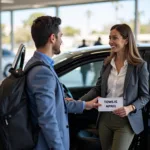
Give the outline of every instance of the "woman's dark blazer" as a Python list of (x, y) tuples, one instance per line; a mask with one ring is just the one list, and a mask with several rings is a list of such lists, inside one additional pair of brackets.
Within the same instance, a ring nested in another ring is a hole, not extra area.
[[(136, 134), (140, 133), (144, 128), (143, 122), (142, 109), (148, 102), (150, 98), (149, 95), (149, 73), (147, 69), (147, 64), (144, 60), (143, 62), (135, 66), (135, 65), (128, 64), (127, 71), (124, 84), (124, 93), (123, 91), (124, 106), (129, 106), (127, 105), (133, 104), (137, 110), (132, 113), (129, 114), (128, 117), (129, 122), (133, 130)], [(98, 96), (102, 97), (106, 97), (107, 95), (107, 82), (112, 66), (109, 64), (105, 66), (104, 65), (100, 76), (98, 79), (96, 86), (93, 88), (86, 94), (80, 99), (87, 101), (92, 99)], [(100, 117), (100, 112), (99, 115)], [(98, 119), (99, 121), (99, 116)]]

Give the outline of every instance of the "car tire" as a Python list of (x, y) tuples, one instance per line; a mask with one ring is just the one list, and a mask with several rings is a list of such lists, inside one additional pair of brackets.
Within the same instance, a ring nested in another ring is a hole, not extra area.
[(9, 69), (10, 69), (12, 65), (10, 64), (8, 64), (4, 69), (4, 74), (3, 72), (4, 77), (7, 77), (9, 74)]

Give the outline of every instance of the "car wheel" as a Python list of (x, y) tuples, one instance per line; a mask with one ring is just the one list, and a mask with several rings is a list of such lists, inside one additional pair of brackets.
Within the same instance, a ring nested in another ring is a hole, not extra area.
[(10, 69), (12, 65), (10, 64), (8, 64), (4, 69), (4, 73), (3, 73), (5, 78), (6, 77), (9, 75), (9, 69)]

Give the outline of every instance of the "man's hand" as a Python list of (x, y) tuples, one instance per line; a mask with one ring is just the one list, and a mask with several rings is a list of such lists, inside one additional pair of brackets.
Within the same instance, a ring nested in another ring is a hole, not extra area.
[(117, 109), (113, 111), (113, 113), (121, 117), (125, 117), (128, 116), (129, 113), (133, 111), (134, 111), (132, 106), (130, 105), (128, 106), (122, 107)]
[(96, 98), (90, 101), (86, 102), (85, 103), (85, 109), (88, 110), (93, 109), (91, 108), (96, 108), (96, 109), (100, 106), (102, 105), (99, 103), (98, 102), (98, 97), (96, 97)]
[(67, 97), (64, 99), (68, 101), (73, 101), (75, 99)]

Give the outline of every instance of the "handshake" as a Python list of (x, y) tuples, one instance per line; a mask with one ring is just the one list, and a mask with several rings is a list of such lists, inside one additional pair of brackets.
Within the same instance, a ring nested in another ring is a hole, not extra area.
[[(98, 97), (94, 98), (93, 100), (86, 102), (85, 103), (85, 109), (88, 110), (95, 108), (98, 109), (99, 105), (100, 107), (101, 105), (102, 104), (98, 103)], [(75, 100), (72, 98), (65, 98), (65, 100), (70, 101)], [(79, 101), (81, 101), (80, 99)]]

